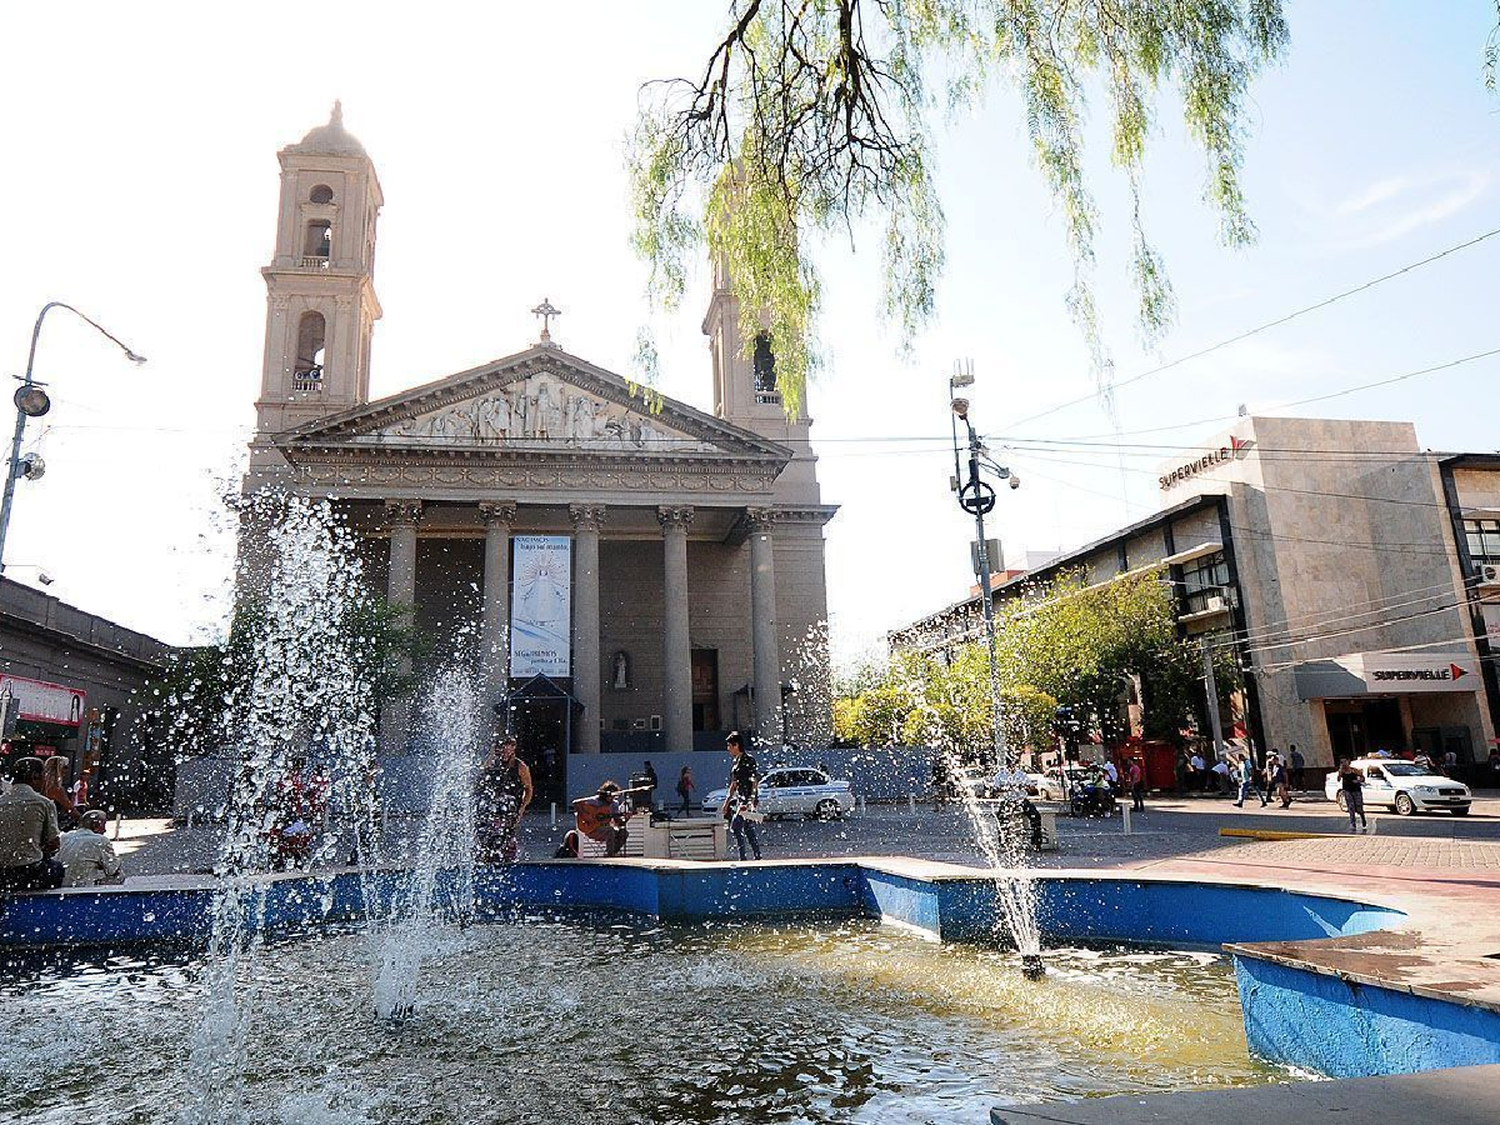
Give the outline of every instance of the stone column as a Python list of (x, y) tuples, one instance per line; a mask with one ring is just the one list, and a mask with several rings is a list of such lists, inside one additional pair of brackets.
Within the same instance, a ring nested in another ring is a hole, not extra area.
[(583, 707), (582, 715), (574, 723), (573, 747), (580, 753), (598, 753), (600, 749), (601, 681), (599, 575), (599, 551), (600, 533), (605, 515), (605, 506), (577, 504), (568, 508), (574, 524), (573, 693)]
[[(485, 702), (488, 709), (485, 721), (490, 721), (494, 706), (503, 702), (508, 688), (509, 653), (508, 634), (509, 610), (509, 552), (510, 530), (515, 518), (516, 506), (513, 502), (481, 502), (479, 507), (485, 531), (480, 652)], [(501, 721), (501, 727), (508, 725), (508, 716)]]
[(778, 745), (782, 742), (781, 715), (780, 662), (778, 649), (772, 530), (778, 514), (772, 509), (748, 509), (747, 514), (750, 524), (751, 602), (753, 656), (753, 682), (756, 730), (762, 746)]
[[(417, 527), (423, 505), (417, 500), (388, 500), (385, 504), (385, 515), (390, 534), (390, 550), (387, 600), (391, 607), (407, 611), (401, 624), (411, 626), (415, 600)], [(380, 741), (382, 754), (389, 756), (405, 754), (407, 750), (412, 706), (411, 695), (381, 699)], [(396, 671), (402, 676), (409, 676), (412, 668), (409, 655), (398, 657)]]
[(671, 752), (691, 750), (693, 743), (691, 650), (687, 550), (688, 528), (693, 516), (692, 507), (660, 507), (657, 512), (663, 529), (664, 562), (665, 750)]

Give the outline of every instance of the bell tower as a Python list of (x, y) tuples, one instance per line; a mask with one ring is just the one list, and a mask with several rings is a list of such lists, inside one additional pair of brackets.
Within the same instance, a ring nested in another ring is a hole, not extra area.
[(777, 498), (785, 503), (820, 504), (814, 457), (809, 440), (811, 420), (806, 409), (806, 395), (795, 414), (788, 416), (776, 384), (776, 360), (769, 333), (758, 334), (746, 349), (740, 321), (740, 301), (733, 291), (727, 263), (720, 258), (713, 262), (713, 291), (701, 329), (709, 338), (713, 376), (714, 414), (721, 419), (775, 441), (785, 443), (794, 451), (793, 459), (777, 480)]
[(343, 127), (341, 103), (335, 102), (329, 122), (277, 153), (282, 171), (275, 251), (272, 263), (261, 270), (269, 290), (262, 384), (257, 406), (257, 431), (263, 434), (278, 433), (368, 400), (370, 353), (373, 325), (382, 314), (373, 283), (376, 222), (383, 199), (374, 166), (360, 143)]

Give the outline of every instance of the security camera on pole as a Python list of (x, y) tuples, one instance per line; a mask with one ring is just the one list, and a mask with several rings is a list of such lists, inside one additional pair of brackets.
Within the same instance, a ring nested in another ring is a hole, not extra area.
[[(1004, 736), (992, 587), (991, 543), (986, 537), (984, 518), (996, 505), (997, 490), (981, 476), (981, 470), (986, 469), (998, 479), (1007, 481), (1013, 490), (1019, 487), (1020, 479), (1007, 468), (994, 462), (969, 417), (970, 402), (952, 393), (975, 382), (971, 362), (956, 370), (949, 382), (953, 423), (955, 470), (951, 483), (960, 507), (975, 517), (976, 539), (972, 552), (980, 585), (980, 598), (986, 633), (993, 716), (993, 747), (997, 767), (1007, 772), (1015, 770)], [(959, 436), (956, 425), (961, 420), (967, 431), (968, 462), (966, 475), (962, 472)]]

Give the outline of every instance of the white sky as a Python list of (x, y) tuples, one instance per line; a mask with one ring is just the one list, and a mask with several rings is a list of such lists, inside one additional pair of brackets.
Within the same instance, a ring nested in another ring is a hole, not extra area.
[[(74, 302), (152, 360), (138, 370), (77, 322), (49, 319), (37, 366), (57, 405), (27, 439), (49, 462), (44, 481), (19, 484), (6, 573), (28, 583), (45, 567), (63, 599), (177, 643), (204, 637), (220, 625), (231, 547), (214, 495), (238, 478), (260, 376), (266, 298), (258, 271), (271, 257), (278, 187), (275, 151), (326, 119), (333, 98), (375, 161), (384, 189), (376, 283), (386, 314), (375, 335), (372, 394), (382, 395), (521, 349), (536, 337), (528, 309), (545, 295), (566, 312), (555, 333), (567, 350), (623, 373), (648, 310), (630, 246), (623, 149), (641, 81), (694, 71), (723, 19), (721, 2), (451, 5), (301, 4), (7, 6), (0, 16), (0, 104), (7, 105), (7, 174), (0, 182), (0, 359), (7, 374), (21, 371), (34, 312), (49, 298)], [(1103, 216), (1098, 293), (1120, 377), (1127, 377), (1496, 227), (1499, 103), (1481, 88), (1480, 53), (1494, 13), (1486, 0), (1432, 6), (1332, 1), (1291, 6), (1292, 54), (1254, 88), (1245, 186), (1262, 241), (1245, 253), (1221, 250), (1202, 198), (1203, 167), (1168, 108), (1148, 167), (1146, 220), (1166, 258), (1181, 303), (1177, 326), (1154, 352), (1139, 349), (1125, 276), (1125, 200), (1096, 123), (1094, 172)], [(1071, 270), (1058, 218), (1031, 165), (1015, 98), (1004, 92), (944, 133), (938, 156), (951, 237), (938, 319), (906, 360), (874, 323), (876, 243), (828, 247), (823, 335), (831, 362), (810, 395), (825, 500), (844, 506), (828, 532), (830, 607), (839, 650), (849, 653), (965, 592), (971, 527), (948, 497), (946, 378), (957, 356), (975, 359), (975, 420), (992, 439), (1110, 436), (1117, 426), (1093, 400), (1015, 430), (1010, 423), (1090, 390), (1084, 350), (1061, 305)], [(1133, 431), (1233, 416), (1500, 346), (1494, 296), (1499, 237), (1381, 288), (1119, 392), (1117, 422), (1125, 441), (1164, 448), (1004, 453), (1026, 484), (1001, 496), (1000, 529), (1008, 556), (1084, 542), (1152, 509), (1151, 467), (1167, 453), (1222, 429), (1218, 421), (1133, 437)], [(1495, 449), (1495, 360), (1307, 408), (1334, 416), (1412, 419), (1432, 447)], [(710, 407), (708, 348), (699, 330), (708, 281), (700, 275), (680, 316), (658, 320), (665, 394)]]

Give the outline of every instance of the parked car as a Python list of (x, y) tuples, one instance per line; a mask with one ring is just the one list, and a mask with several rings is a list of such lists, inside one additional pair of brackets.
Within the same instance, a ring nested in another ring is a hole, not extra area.
[[(1399, 759), (1360, 758), (1350, 764), (1365, 774), (1364, 801), (1367, 807), (1382, 805), (1401, 815), (1446, 809), (1457, 816), (1468, 815), (1473, 797), (1467, 786), (1416, 764)], [(1347, 808), (1338, 773), (1335, 769), (1325, 778), (1325, 795), (1342, 809)]]
[[(759, 810), (768, 817), (780, 817), (800, 815), (829, 820), (839, 818), (853, 809), (854, 801), (848, 780), (832, 780), (822, 770), (800, 767), (779, 767), (765, 772), (759, 783)], [(727, 788), (722, 787), (705, 794), (701, 808), (705, 814), (717, 816), (727, 796)]]

